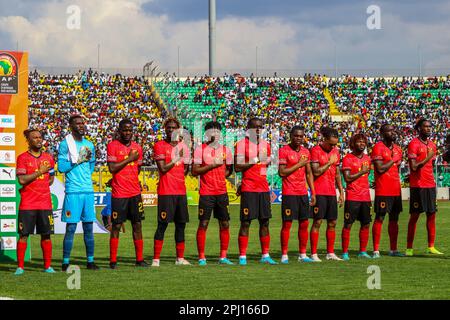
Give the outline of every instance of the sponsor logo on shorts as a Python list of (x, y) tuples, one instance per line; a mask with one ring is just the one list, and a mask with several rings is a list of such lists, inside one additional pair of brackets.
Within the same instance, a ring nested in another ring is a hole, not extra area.
[(23, 229), (23, 224), (21, 221), (19, 224), (19, 230), (22, 231)]
[(162, 211), (160, 215), (162, 219), (166, 219), (167, 215), (167, 212), (163, 211)]
[(244, 208), (243, 210), (243, 214), (246, 215), (250, 214), (249, 213), (249, 209), (248, 208)]
[(386, 203), (385, 202), (381, 202), (380, 205), (380, 207), (384, 209), (386, 207)]
[(348, 213), (345, 213), (345, 218), (347, 221), (350, 217), (350, 213), (346, 212)]
[(112, 218), (115, 219), (117, 219), (118, 215), (118, 214), (115, 210), (112, 214)]
[(204, 211), (201, 207), (199, 210), (199, 214), (201, 217), (204, 213)]
[(314, 214), (317, 214), (319, 211), (319, 207), (315, 207), (314, 210)]
[(285, 212), (286, 216), (290, 216), (291, 214), (291, 209), (286, 209)]
[(419, 208), (419, 203), (418, 202), (414, 202), (413, 205), (415, 209)]

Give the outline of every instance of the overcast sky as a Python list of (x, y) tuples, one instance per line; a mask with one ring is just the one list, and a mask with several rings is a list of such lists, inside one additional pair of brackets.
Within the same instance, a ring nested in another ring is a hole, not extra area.
[[(368, 1), (332, 0), (321, 1), (281, 0), (217, 0), (217, 69), (238, 70), (256, 68), (256, 47), (258, 47), (257, 65), (259, 70), (279, 70), (334, 69), (336, 60), (339, 69), (409, 69), (418, 70), (420, 51), (423, 69), (450, 71), (450, 2), (442, 0), (421, 1), (417, 0)], [(155, 60), (161, 68), (176, 71), (178, 60), (178, 47), (180, 47), (180, 67), (184, 70), (208, 70), (208, 0), (44, 0), (40, 1), (24, 0), (0, 0), (0, 49), (16, 49), (29, 51), (31, 66), (84, 67), (97, 67), (97, 48), (100, 43), (100, 65), (105, 68), (141, 68), (148, 61)], [(368, 30), (366, 22), (370, 15), (366, 11), (371, 4), (380, 7), (381, 29)], [(67, 29), (67, 21), (72, 16), (66, 12), (69, 5), (76, 5), (80, 10), (80, 29)]]

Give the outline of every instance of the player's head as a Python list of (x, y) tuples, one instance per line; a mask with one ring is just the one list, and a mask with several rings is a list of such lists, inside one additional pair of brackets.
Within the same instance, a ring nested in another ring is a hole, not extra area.
[(304, 144), (305, 132), (305, 128), (302, 126), (295, 125), (297, 126), (293, 126), (290, 131), (290, 139), (291, 143), (295, 148)]
[(428, 119), (420, 118), (416, 123), (414, 127), (417, 132), (418, 130), (418, 132), (421, 137), (428, 138), (431, 136), (432, 126), (431, 121), (427, 120)]
[(75, 115), (71, 115), (69, 119), (69, 126), (73, 134), (75, 134), (79, 136), (84, 136), (85, 132), (85, 124), (83, 116), (79, 114), (73, 114)]
[(129, 119), (124, 119), (119, 122), (119, 131), (120, 139), (122, 142), (129, 143), (131, 140), (133, 136), (133, 124), (131, 120)]
[(249, 137), (253, 139), (254, 138), (259, 139), (260, 134), (262, 129), (263, 129), (263, 122), (260, 118), (254, 117), (253, 117), (248, 120), (247, 127), (249, 135)]
[(23, 132), (23, 133), (28, 143), (30, 149), (37, 151), (41, 149), (43, 140), (41, 132), (37, 129), (28, 129)]
[(173, 133), (177, 130), (180, 129), (181, 125), (179, 121), (175, 118), (171, 117), (167, 119), (166, 119), (163, 125), (165, 130), (166, 136), (170, 141), (174, 140), (178, 140), (176, 139), (171, 139), (176, 137), (172, 137)]
[(354, 152), (362, 153), (365, 149), (367, 145), (367, 138), (364, 134), (360, 133), (356, 134), (351, 137), (349, 145), (351, 150)]
[(387, 123), (384, 123), (380, 128), (380, 133), (383, 140), (387, 142), (395, 142), (397, 138), (397, 134), (394, 127), (391, 125)]
[(205, 132), (207, 140), (212, 142), (214, 141), (218, 141), (220, 140), (222, 127), (220, 123), (216, 121), (210, 121), (212, 122), (208, 122), (205, 126)]
[(328, 152), (332, 150), (332, 148), (336, 146), (338, 142), (338, 132), (335, 128), (327, 127), (323, 126), (325, 127), (321, 127), (320, 132), (322, 136), (322, 148), (326, 151)]

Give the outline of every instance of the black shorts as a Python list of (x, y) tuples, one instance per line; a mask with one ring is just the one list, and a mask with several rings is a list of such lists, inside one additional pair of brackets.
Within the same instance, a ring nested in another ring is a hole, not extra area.
[(111, 220), (112, 224), (120, 224), (125, 223), (127, 219), (134, 223), (140, 222), (145, 219), (143, 203), (141, 195), (137, 195), (129, 198), (112, 198), (111, 202), (112, 208)]
[(390, 215), (390, 219), (398, 220), (398, 216), (403, 210), (402, 204), (402, 200), (401, 196), (375, 196), (374, 206), (374, 210), (376, 214), (376, 218), (383, 217), (388, 213)]
[(241, 196), (240, 215), (240, 221), (250, 221), (256, 219), (262, 220), (263, 219), (269, 219), (272, 217), (271, 210), (271, 203), (270, 196), (269, 192), (242, 192)]
[(189, 217), (187, 201), (187, 195), (158, 195), (158, 222), (163, 222), (168, 223), (172, 222), (181, 223), (185, 223), (189, 222)]
[(437, 211), (436, 194), (436, 188), (410, 188), (410, 213), (420, 213), (424, 212), (429, 213), (434, 213)]
[(198, 214), (199, 220), (203, 221), (204, 220), (210, 220), (212, 211), (214, 211), (214, 218), (215, 218), (221, 221), (226, 221), (230, 220), (228, 209), (229, 201), (227, 193), (219, 195), (201, 195), (199, 201)]
[(282, 195), (282, 221), (302, 220), (307, 219), (312, 217), (309, 206), (309, 200), (307, 195), (300, 196), (298, 195)]
[(311, 207), (312, 215), (313, 219), (318, 220), (316, 219), (337, 220), (338, 214), (338, 209), (337, 200), (336, 196), (316, 195), (316, 206)]
[(371, 202), (356, 201), (352, 201), (346, 200), (344, 207), (344, 224), (353, 224), (356, 220), (360, 221), (362, 225), (370, 224), (371, 220), (371, 216), (370, 212), (371, 208)]
[(18, 232), (20, 236), (27, 236), (34, 233), (36, 227), (36, 234), (50, 235), (50, 234), (54, 233), (54, 223), (53, 214), (52, 210), (19, 210), (18, 217)]

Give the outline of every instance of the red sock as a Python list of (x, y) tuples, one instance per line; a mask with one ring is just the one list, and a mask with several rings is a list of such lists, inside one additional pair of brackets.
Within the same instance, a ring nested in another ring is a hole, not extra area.
[(381, 220), (376, 219), (372, 227), (372, 231), (373, 243), (374, 251), (379, 251), (379, 247), (381, 235), (383, 221)]
[(270, 236), (269, 234), (265, 236), (260, 236), (260, 240), (262, 255), (267, 254), (269, 253), (270, 243)]
[(199, 259), (205, 259), (205, 249), (206, 235), (206, 231), (204, 228), (200, 228), (200, 226), (197, 230), (196, 239), (197, 239), (197, 243), (198, 255)]
[(366, 252), (367, 250), (367, 246), (369, 238), (369, 227), (364, 227), (366, 228), (361, 228), (359, 232), (360, 250), (360, 252)]
[(427, 215), (427, 222), (428, 242), (428, 247), (434, 247), (435, 243), (436, 230), (435, 223), (435, 218), (436, 214), (434, 213)]
[(351, 229), (347, 228), (344, 227), (342, 230), (342, 252), (344, 253), (348, 253), (349, 244), (350, 240), (350, 233)]
[(299, 241), (299, 253), (304, 254), (306, 254), (306, 251), (308, 239), (308, 227), (309, 223), (307, 219), (305, 219), (299, 221), (298, 239)]
[(135, 251), (136, 257), (136, 261), (139, 262), (144, 260), (143, 255), (143, 246), (144, 244), (143, 239), (139, 239), (141, 240), (134, 240)]
[(238, 240), (240, 256), (246, 256), (246, 253), (248, 245), (248, 236), (243, 236), (239, 235)]
[(398, 231), (398, 221), (389, 221), (388, 230), (390, 241), (390, 250), (393, 251), (397, 251), (397, 247)]
[(335, 229), (328, 229), (326, 230), (327, 248), (327, 253), (334, 253), (335, 235)]
[(24, 269), (24, 259), (27, 246), (27, 242), (24, 242), (18, 241), (17, 246), (17, 257), (18, 267)]
[(292, 221), (284, 221), (282, 225), (282, 228), (280, 234), (281, 247), (282, 255), (287, 255), (288, 251), (288, 245), (290, 233), (290, 229), (292, 225)]
[(46, 239), (48, 240), (41, 240), (41, 247), (43, 254), (44, 265), (44, 269), (48, 269), (51, 265), (52, 253), (52, 243), (50, 239)]
[(117, 255), (119, 242), (119, 238), (110, 238), (110, 262), (114, 263), (117, 262)]
[(319, 232), (317, 231), (312, 231), (311, 229), (310, 235), (311, 249), (311, 253), (313, 254), (317, 254), (317, 249), (319, 236)]
[(160, 256), (162, 249), (164, 241), (165, 240), (156, 240), (155, 238), (154, 243), (154, 255), (153, 259), (158, 260), (160, 259)]
[(412, 249), (413, 247), (413, 243), (415, 235), (416, 227), (417, 222), (419, 218), (419, 214), (410, 214), (410, 217), (408, 225), (407, 242), (407, 247), (408, 249)]
[(176, 243), (176, 251), (177, 259), (179, 259), (184, 258), (185, 244), (184, 240), (183, 242)]
[(229, 232), (229, 228), (224, 228), (226, 229), (220, 229), (220, 258), (226, 258), (227, 256), (227, 252), (229, 244), (230, 233)]

